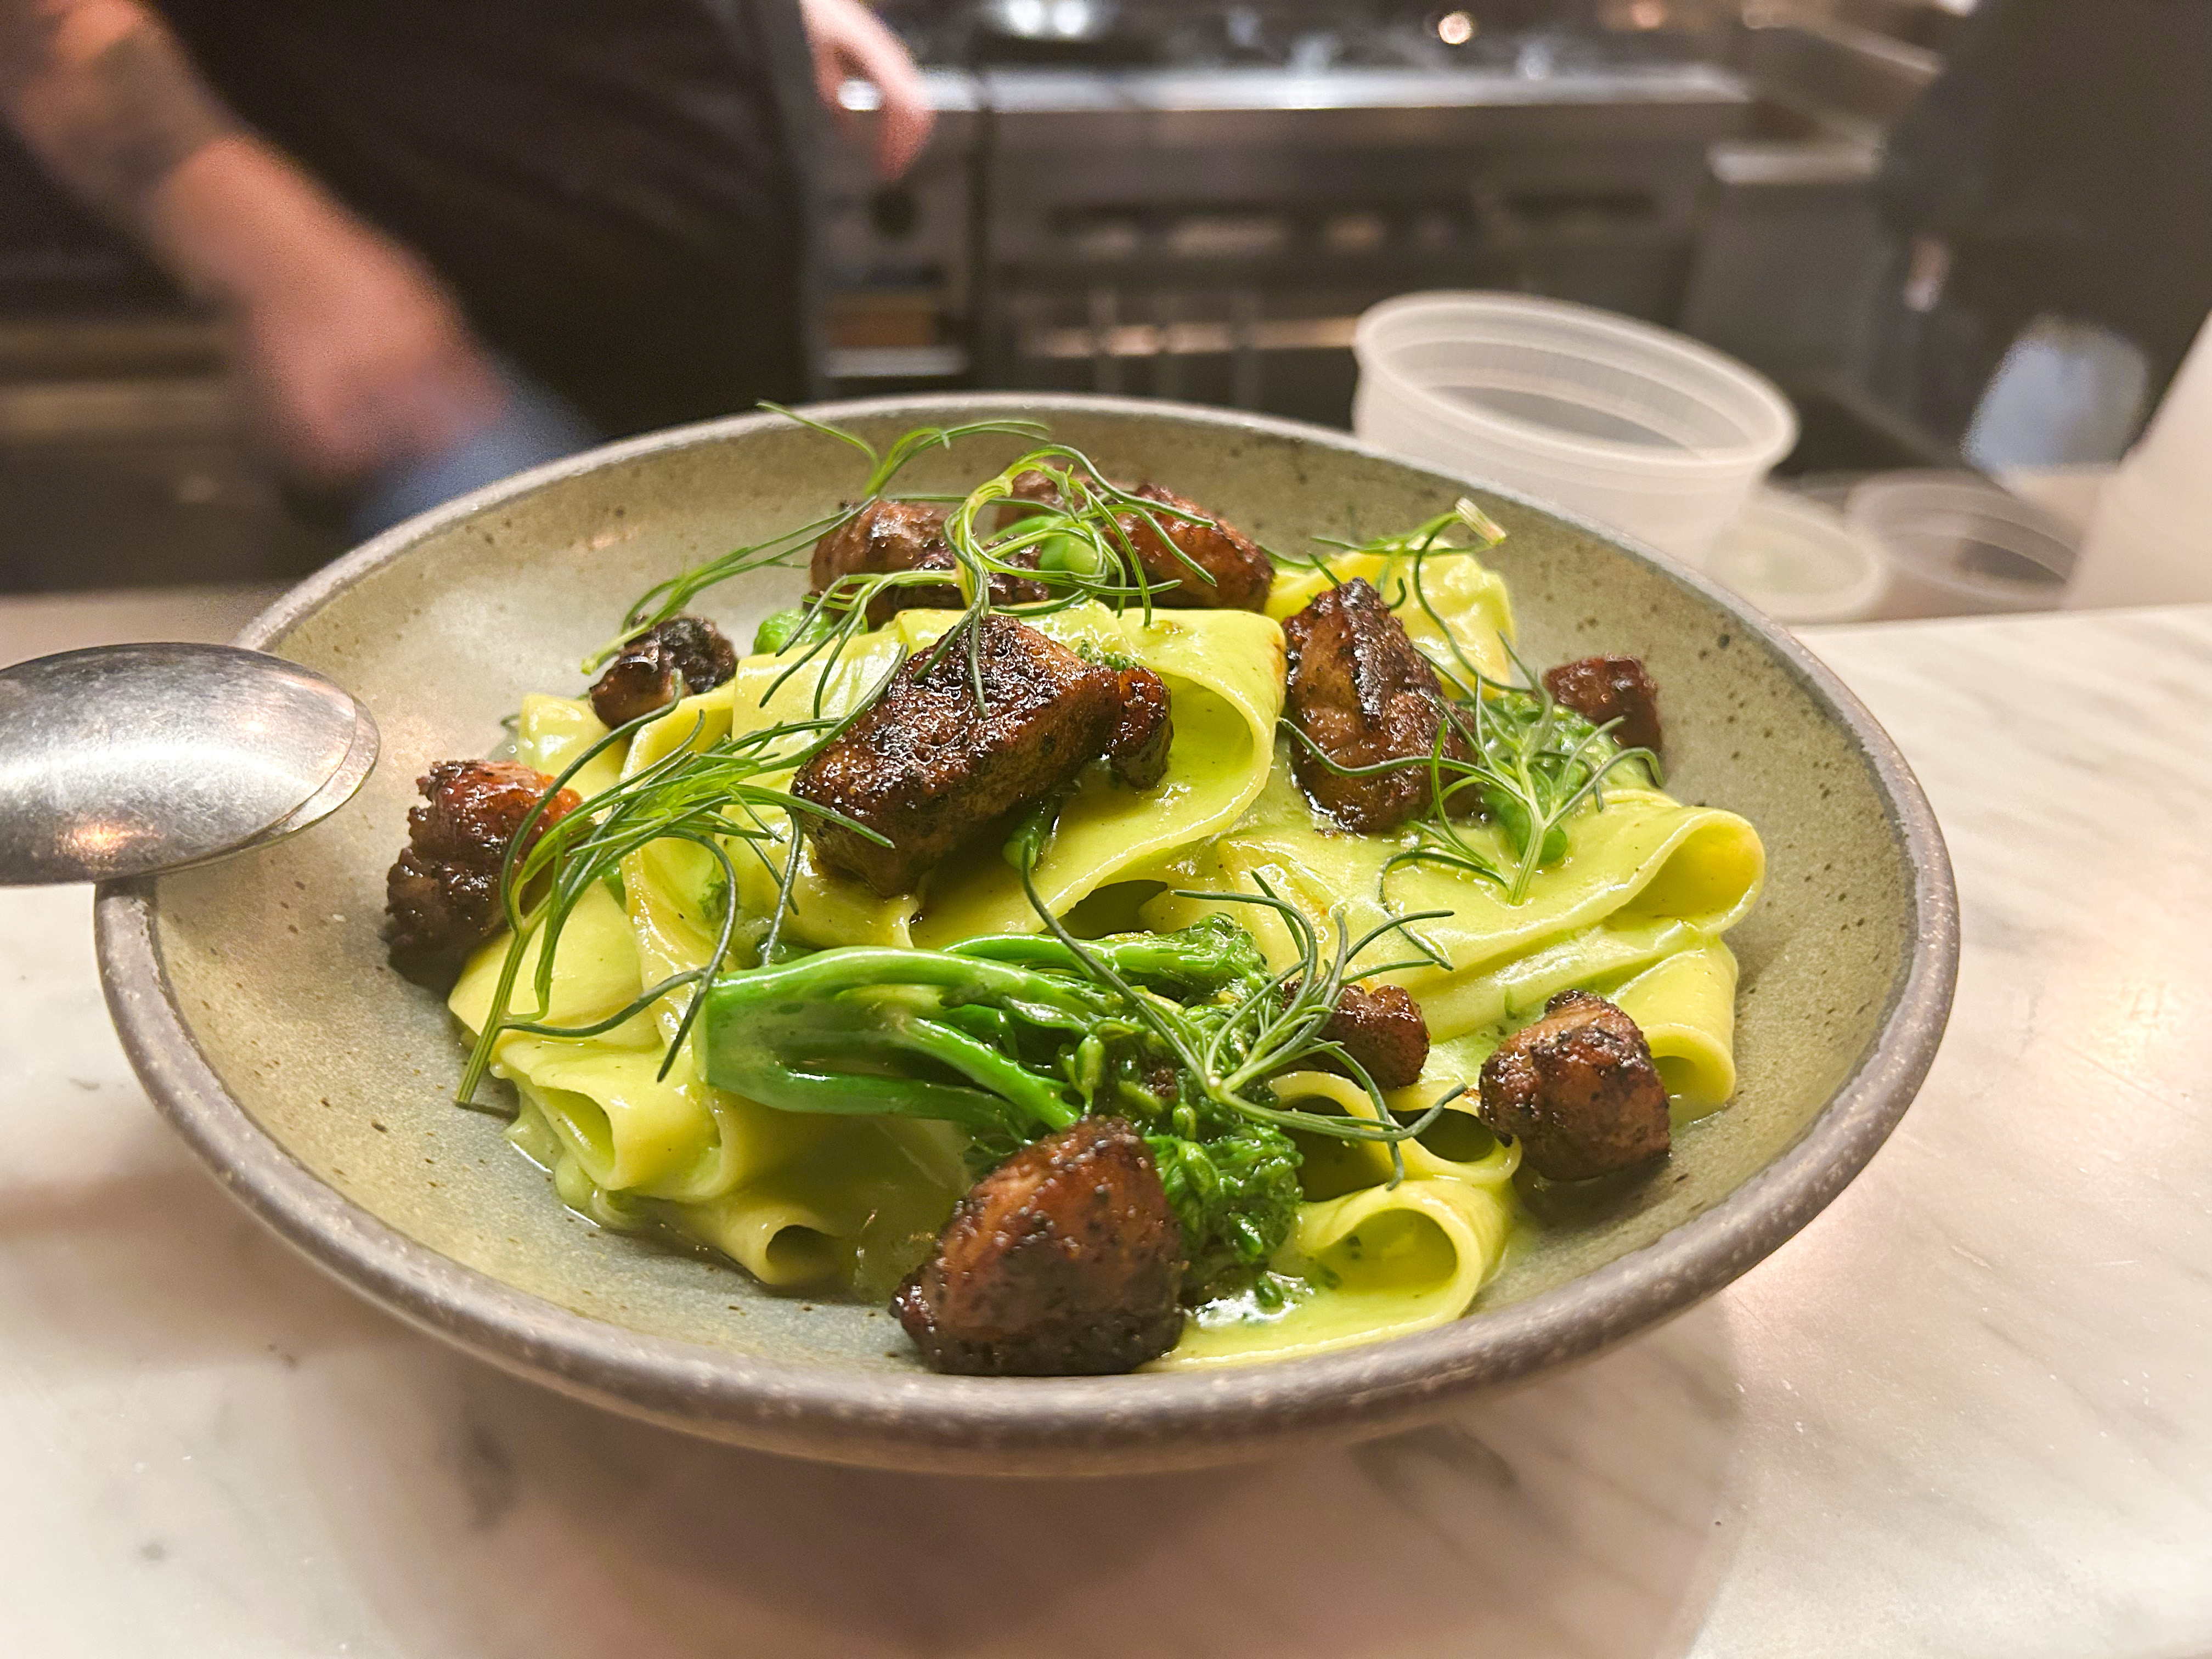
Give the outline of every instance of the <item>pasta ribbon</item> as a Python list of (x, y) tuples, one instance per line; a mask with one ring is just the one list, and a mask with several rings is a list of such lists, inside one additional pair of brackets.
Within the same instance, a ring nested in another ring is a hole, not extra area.
[[(1474, 1158), (1457, 1160), (1418, 1139), (1400, 1146), (1406, 1178), (1393, 1184), (1389, 1152), (1382, 1146), (1305, 1137), (1304, 1180), (1313, 1200), (1301, 1206), (1297, 1229), (1271, 1265), (1296, 1285), (1279, 1310), (1263, 1309), (1245, 1295), (1201, 1309), (1174, 1349), (1151, 1369), (1179, 1370), (1322, 1352), (1438, 1325), (1462, 1314), (1502, 1263), (1517, 1212), (1510, 1184), (1520, 1155), (1474, 1123), (1470, 1106), (1454, 1102), (1446, 1113), (1471, 1129), (1480, 1150)], [(1372, 1103), (1349, 1077), (1300, 1072), (1275, 1080), (1277, 1097), (1286, 1103), (1324, 1102), (1351, 1115), (1372, 1117)], [(1388, 1104), (1401, 1117), (1416, 1116), (1450, 1091), (1449, 1083), (1426, 1080), (1389, 1096)]]
[[(1725, 811), (1684, 806), (1648, 787), (1607, 790), (1603, 811), (1584, 811), (1567, 825), (1568, 855), (1540, 872), (1524, 902), (1510, 905), (1497, 885), (1462, 871), (1429, 864), (1386, 865), (1419, 845), (1411, 831), (1390, 837), (1342, 835), (1320, 826), (1283, 766), (1236, 830), (1158, 868), (1173, 890), (1257, 893), (1262, 882), (1318, 920), (1340, 907), (1354, 937), (1400, 915), (1446, 910), (1414, 930), (1449, 966), (1420, 963), (1389, 973), (1421, 1003), (1434, 1039), (1527, 1017), (1553, 991), (1638, 969), (1725, 931), (1754, 903), (1764, 877), (1764, 849), (1748, 822)], [(1187, 925), (1208, 910), (1223, 910), (1252, 928), (1276, 967), (1288, 966), (1297, 955), (1281, 921), (1254, 906), (1179, 896), (1172, 891), (1152, 900), (1141, 913), (1147, 926), (1164, 930)], [(1413, 948), (1395, 933), (1370, 946), (1370, 965), (1409, 958)], [(1474, 823), (1464, 831), (1472, 841), (1497, 832)]]
[[(1765, 858), (1756, 832), (1735, 813), (1681, 804), (1626, 769), (1565, 823), (1565, 854), (1540, 868), (1521, 902), (1477, 873), (1423, 858), (1419, 829), (1376, 837), (1340, 833), (1298, 793), (1277, 729), (1285, 699), (1282, 622), (1333, 581), (1365, 577), (1390, 601), (1413, 641), (1447, 672), (1512, 680), (1514, 619), (1503, 581), (1471, 553), (1445, 550), (1422, 556), (1355, 551), (1277, 575), (1266, 612), (1159, 610), (1151, 618), (1085, 604), (1031, 620), (1072, 649), (1151, 667), (1169, 686), (1176, 734), (1162, 784), (1138, 793), (1090, 767), (1066, 802), (1033, 878), (1055, 916), (1118, 882), (1158, 884), (1139, 911), (1145, 927), (1166, 933), (1219, 911), (1251, 931), (1278, 969), (1301, 960), (1279, 915), (1225, 896), (1270, 892), (1354, 938), (1420, 912), (1409, 933), (1382, 930), (1358, 965), (1403, 987), (1420, 1005), (1433, 1041), (1421, 1080), (1386, 1100), (1401, 1122), (1443, 1103), (1438, 1121), (1396, 1148), (1297, 1131), (1304, 1203), (1267, 1274), (1197, 1310), (1158, 1370), (1191, 1369), (1312, 1352), (1431, 1328), (1462, 1316), (1500, 1267), (1516, 1224), (1518, 1147), (1502, 1144), (1476, 1118), (1472, 1091), (1485, 1058), (1559, 990), (1580, 986), (1611, 998), (1643, 1029), (1680, 1119), (1717, 1109), (1733, 1094), (1735, 959), (1722, 937), (1757, 902)], [(550, 1172), (564, 1203), (608, 1226), (659, 1231), (717, 1250), (774, 1287), (837, 1281), (878, 1299), (920, 1259), (968, 1182), (961, 1134), (939, 1122), (781, 1112), (705, 1083), (687, 1045), (663, 1065), (684, 1009), (672, 996), (589, 1039), (508, 1031), (493, 1057), (523, 1102), (510, 1138)], [(628, 853), (619, 877), (587, 891), (565, 920), (544, 1008), (534, 1007), (543, 934), (524, 953), (513, 1014), (549, 1025), (591, 1025), (633, 1003), (647, 987), (706, 963), (731, 909), (756, 921), (776, 910), (793, 830), (782, 810), (757, 807), (758, 839), (730, 838), (733, 880), (707, 847), (669, 838)], [(789, 721), (842, 719), (957, 622), (958, 612), (915, 610), (854, 640), (828, 665), (751, 655), (726, 685), (683, 700), (569, 781), (586, 799), (673, 753)], [(924, 896), (889, 898), (816, 867), (802, 843), (785, 933), (801, 944), (941, 947), (983, 934), (1038, 932), (1041, 922), (997, 845), (976, 845), (933, 871)], [(516, 757), (556, 774), (606, 733), (587, 701), (532, 695), (520, 711)], [(1375, 1103), (1346, 1076), (1307, 1071), (1271, 1080), (1280, 1104), (1371, 1118)], [(452, 1012), (473, 1031), (489, 1018), (507, 940), (479, 951), (451, 993)], [(1504, 868), (1514, 860), (1502, 831), (1472, 818), (1458, 832)]]
[(1272, 1315), (1240, 1305), (1200, 1310), (1174, 1349), (1146, 1369), (1176, 1370), (1312, 1354), (1429, 1328), (1460, 1317), (1501, 1260), (1516, 1215), (1510, 1191), (1441, 1178), (1410, 1178), (1392, 1188), (1376, 1185), (1303, 1207), (1294, 1232), (1275, 1264), (1310, 1287)]
[[(607, 728), (601, 723), (588, 700), (532, 693), (525, 696), (516, 728), (515, 760), (550, 775), (558, 776), (592, 744), (606, 735)], [(613, 750), (605, 750), (581, 767), (567, 786), (587, 799), (617, 782), (623, 775), (623, 756)]]
[[(514, 1082), (524, 1103), (509, 1138), (550, 1172), (565, 1204), (606, 1226), (677, 1233), (723, 1252), (771, 1285), (837, 1279), (889, 1287), (916, 1261), (966, 1183), (957, 1138), (946, 1126), (777, 1112), (699, 1079), (690, 1048), (679, 1048), (662, 1076), (665, 1045), (681, 1011), (661, 1006), (592, 1039), (510, 1032), (498, 1042), (493, 1071)], [(623, 1008), (693, 945), (673, 931), (690, 924), (654, 884), (649, 855), (701, 851), (670, 842), (638, 855), (629, 915), (604, 886), (586, 892), (557, 944), (550, 1008), (537, 1011), (531, 993), (544, 934), (526, 947), (515, 1012), (555, 1025), (586, 1025)], [(504, 935), (478, 951), (450, 994), (448, 1007), (473, 1033), (487, 1016), (507, 943)]]
[[(1243, 611), (1157, 611), (1152, 624), (1089, 604), (1036, 618), (1036, 626), (1067, 646), (1127, 657), (1158, 673), (1169, 688), (1175, 734), (1164, 780), (1151, 791), (1129, 790), (1097, 767), (1085, 773), (1034, 877), (1048, 906), (1061, 915), (1095, 890), (1233, 825), (1267, 781), (1284, 693), (1281, 629), (1266, 617)], [(927, 907), (915, 896), (883, 899), (858, 882), (818, 870), (803, 848), (789, 926), (795, 937), (818, 945), (883, 945), (938, 947), (984, 933), (1039, 931), (1042, 927), (996, 846), (980, 844), (954, 855), (932, 873)], [(824, 672), (772, 657), (747, 657), (728, 685), (684, 702), (637, 734), (626, 770), (632, 775), (685, 742), (701, 747), (738, 730), (809, 717), (818, 690), (823, 716), (847, 714), (911, 653), (927, 648), (957, 621), (957, 612), (913, 610), (857, 641)], [(738, 902), (753, 915), (773, 911), (789, 830), (779, 812), (766, 815), (778, 838), (738, 852)], [(704, 881), (711, 859), (700, 851), (687, 877), (665, 862), (657, 872), (664, 915), (702, 911), (684, 896), (684, 880)]]

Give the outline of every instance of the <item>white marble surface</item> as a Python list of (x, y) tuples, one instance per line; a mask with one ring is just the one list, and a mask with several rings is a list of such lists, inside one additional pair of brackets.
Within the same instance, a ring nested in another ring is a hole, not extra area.
[(99, 1004), (82, 890), (0, 893), (0, 1652), (33, 1656), (399, 1656), (421, 1659), (958, 1655), (1460, 1656), (2202, 1656), (2212, 1652), (2212, 955), (2211, 609), (1836, 629), (1817, 643), (1900, 739), (1931, 794), (1958, 863), (1966, 941), (1957, 1016), (1924, 1095), (1865, 1175), (1799, 1238), (1718, 1299), (1599, 1362), (1463, 1410), (1449, 1425), (1357, 1449), (1221, 1473), (1113, 1482), (1005, 1486), (821, 1469), (707, 1446), (601, 1415), (480, 1368), (365, 1308), (263, 1236), (168, 1135), (129, 1076)]

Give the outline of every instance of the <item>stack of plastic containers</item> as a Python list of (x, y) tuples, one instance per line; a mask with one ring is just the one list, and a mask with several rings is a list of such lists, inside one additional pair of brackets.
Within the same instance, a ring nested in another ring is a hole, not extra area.
[(2087, 607), (2212, 600), (2212, 321), (2204, 327), (2145, 434), (2105, 486), (2064, 601), (2070, 606)]
[(1707, 574), (1778, 620), (1793, 626), (1863, 620), (1874, 615), (1881, 603), (1890, 580), (1882, 550), (1828, 506), (1781, 489), (1758, 490), (1738, 520), (1723, 533), (1705, 566)]
[(2077, 556), (2066, 527), (2051, 515), (1973, 472), (1903, 471), (1878, 474), (1853, 488), (1845, 507), (1848, 522), (1881, 544), (1892, 565), (1886, 598), (1875, 615), (1886, 619), (2050, 610), (2058, 605)]
[(1765, 378), (1723, 355), (1671, 332), (1592, 307), (1510, 293), (1412, 294), (1366, 312), (1354, 335), (1360, 374), (1352, 423), (1361, 439), (1415, 460), (1499, 483), (1638, 538), (1692, 564), (1701, 564), (1769, 470), (1795, 443), (1797, 420), (1788, 399)]

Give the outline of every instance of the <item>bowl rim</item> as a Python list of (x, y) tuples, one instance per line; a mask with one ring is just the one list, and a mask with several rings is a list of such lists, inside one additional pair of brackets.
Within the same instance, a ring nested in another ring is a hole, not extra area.
[[(1142, 1454), (1181, 1442), (1178, 1462), (1222, 1462), (1295, 1436), (1345, 1436), (1441, 1411), (1451, 1398), (1595, 1352), (1712, 1294), (1790, 1237), (1856, 1176), (1901, 1117), (1933, 1060), (1952, 1000), (1960, 951), (1956, 892), (1942, 838), (1925, 796), (1896, 745), (1837, 678), (1784, 631), (1698, 574), (1613, 532), (1478, 478), (1414, 467), (1535, 508), (1622, 550), (1711, 602), (1771, 652), (1862, 753), (1911, 866), (1911, 952), (1863, 1057), (1795, 1143), (1714, 1206), (1641, 1248), (1524, 1301), (1429, 1330), (1331, 1352), (1247, 1367), (1105, 1377), (998, 1379), (833, 1370), (646, 1335), (555, 1304), (418, 1243), (310, 1172), (231, 1096), (199, 1048), (173, 994), (153, 931), (155, 884), (149, 878), (102, 884), (96, 895), (97, 947), (103, 988), (125, 1050), (154, 1102), (234, 1195), (317, 1265), (409, 1322), (495, 1364), (609, 1407), (739, 1443), (872, 1465), (992, 1469), (1028, 1454), (1068, 1468), (1162, 1467)], [(246, 626), (237, 642), (266, 650), (307, 616), (443, 528), (580, 473), (783, 423), (776, 414), (748, 414), (645, 434), (516, 475), (389, 530), (292, 588)], [(809, 415), (830, 419), (969, 411), (1167, 416), (1410, 465), (1339, 432), (1231, 410), (1092, 394), (981, 392), (894, 396), (809, 406)]]

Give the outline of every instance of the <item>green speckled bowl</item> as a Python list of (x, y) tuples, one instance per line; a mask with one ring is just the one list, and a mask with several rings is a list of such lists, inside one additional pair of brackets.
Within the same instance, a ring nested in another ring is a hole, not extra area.
[[(1404, 1426), (1468, 1394), (1585, 1356), (1712, 1293), (1783, 1243), (1842, 1189), (1898, 1121), (1935, 1054), (1956, 973), (1955, 896), (1938, 830), (1904, 761), (1856, 700), (1785, 635), (1667, 562), (1508, 495), (1477, 492), (1510, 536), (1494, 559), (1510, 582), (1531, 661), (1617, 650), (1644, 657), (1663, 689), (1673, 789), (1750, 817), (1771, 856), (1766, 897), (1732, 939), (1743, 963), (1736, 1102), (1686, 1132), (1663, 1175), (1588, 1214), (1559, 1216), (1468, 1316), (1442, 1329), (1322, 1357), (1203, 1374), (1030, 1380), (964, 1379), (924, 1372), (884, 1311), (768, 1294), (738, 1271), (597, 1231), (561, 1209), (545, 1177), (506, 1146), (497, 1121), (451, 1105), (462, 1054), (443, 1006), (387, 969), (377, 933), (384, 884), (418, 775), (436, 759), (487, 751), (525, 690), (578, 686), (577, 664), (642, 587), (685, 565), (828, 510), (858, 487), (851, 452), (777, 418), (752, 416), (650, 436), (529, 473), (398, 528), (297, 587), (240, 639), (333, 676), (368, 702), (385, 737), (381, 765), (352, 804), (305, 835), (216, 866), (103, 890), (98, 908), (102, 969), (114, 1018), (149, 1091), (234, 1193), (291, 1243), (362, 1293), (474, 1353), (581, 1398), (707, 1436), (779, 1452), (896, 1468), (1047, 1474), (1189, 1466)], [(1396, 530), (1446, 508), (1467, 484), (1376, 455), (1340, 434), (1225, 412), (1098, 397), (884, 399), (824, 411), (874, 438), (982, 412), (1038, 416), (1115, 475), (1164, 479), (1275, 545)], [(1010, 459), (1014, 441), (981, 438), (918, 462), (902, 484), (948, 489)], [(733, 625), (791, 600), (799, 580), (781, 574), (717, 591), (702, 608)]]

